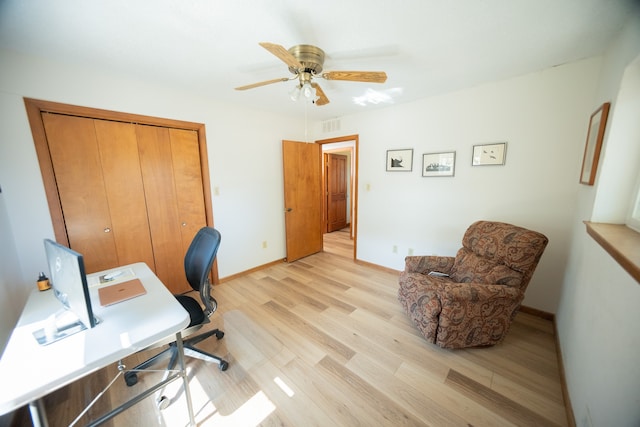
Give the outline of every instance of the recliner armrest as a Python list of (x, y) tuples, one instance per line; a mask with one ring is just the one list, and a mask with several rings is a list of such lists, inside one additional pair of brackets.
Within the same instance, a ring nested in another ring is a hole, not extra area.
[(441, 308), (438, 320), (438, 327), (435, 343), (442, 347), (453, 348), (493, 345), (503, 340), (524, 296), (519, 289), (504, 285), (486, 284), (474, 282), (464, 283), (454, 283), (450, 282), (439, 286), (437, 292)]
[(520, 289), (505, 285), (495, 284), (490, 284), (471, 282), (467, 283), (447, 282), (445, 285), (440, 287), (438, 291), (438, 295), (442, 302), (446, 301), (451, 302), (459, 302), (472, 301), (475, 303), (480, 303), (495, 300), (505, 299), (511, 301), (515, 301), (519, 304), (522, 294)]
[(432, 271), (437, 271), (442, 273), (449, 274), (453, 266), (456, 257), (444, 256), (407, 256), (405, 259), (405, 272), (427, 274)]

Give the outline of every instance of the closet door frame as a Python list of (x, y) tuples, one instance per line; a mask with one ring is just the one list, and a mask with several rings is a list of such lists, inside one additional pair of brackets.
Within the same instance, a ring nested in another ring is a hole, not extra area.
[[(205, 124), (113, 111), (33, 99), (24, 97), (24, 101), (29, 122), (34, 141), (37, 156), (42, 176), (56, 241), (69, 247), (69, 242), (64, 221), (62, 206), (59, 198), (53, 165), (48, 146), (44, 124), (42, 118), (42, 113), (53, 113), (97, 119), (188, 130), (197, 132), (199, 145), (202, 180), (204, 196), (206, 221), (208, 226), (214, 227), (211, 195), (205, 129)], [(213, 271), (213, 283), (219, 283), (217, 264), (215, 261)]]

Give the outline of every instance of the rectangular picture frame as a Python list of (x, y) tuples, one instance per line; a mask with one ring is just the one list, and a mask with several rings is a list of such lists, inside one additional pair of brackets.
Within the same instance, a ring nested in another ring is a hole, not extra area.
[(506, 154), (507, 142), (501, 142), (499, 143), (479, 144), (473, 146), (472, 161), (472, 166), (481, 166), (504, 165), (506, 160)]
[(408, 172), (412, 171), (413, 157), (413, 149), (397, 149), (395, 150), (387, 150), (386, 159), (386, 171), (397, 172)]
[(426, 153), (423, 154), (422, 165), (422, 177), (453, 177), (455, 173), (455, 161), (456, 151), (450, 151), (448, 152)]
[(587, 139), (585, 145), (580, 179), (580, 183), (586, 185), (594, 185), (601, 150), (610, 106), (610, 102), (606, 102), (599, 107), (590, 117)]

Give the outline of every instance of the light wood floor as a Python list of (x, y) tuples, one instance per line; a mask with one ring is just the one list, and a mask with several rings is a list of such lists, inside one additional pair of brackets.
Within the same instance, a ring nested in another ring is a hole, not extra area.
[(345, 228), (334, 232), (324, 234), (323, 245), (324, 251), (332, 254), (350, 259), (354, 259), (354, 255), (353, 251), (354, 247), (354, 243), (350, 236), (350, 227)]
[[(290, 264), (282, 263), (216, 286), (213, 293), (220, 307), (212, 317), (212, 325), (226, 331), (221, 341), (212, 338), (201, 344), (204, 349), (225, 357), (230, 363), (228, 370), (222, 373), (215, 366), (191, 359), (188, 364), (191, 391), (199, 425), (214, 426), (566, 426), (567, 419), (562, 396), (552, 322), (520, 312), (506, 340), (495, 347), (450, 351), (426, 343), (409, 321), (396, 299), (397, 274), (355, 263), (348, 249), (348, 233), (338, 232), (327, 236), (325, 251)], [(112, 365), (48, 396), (46, 403), (50, 424), (56, 426), (67, 425), (79, 411), (79, 406), (86, 402), (118, 372)], [(185, 426), (188, 420), (184, 397), (177, 382), (164, 392), (174, 403), (160, 412), (151, 397), (117, 417), (108, 426)], [(161, 374), (142, 375), (138, 385), (127, 389), (120, 377), (101, 403), (102, 408), (117, 404), (134, 390)], [(131, 356), (125, 363), (130, 366), (152, 353)]]

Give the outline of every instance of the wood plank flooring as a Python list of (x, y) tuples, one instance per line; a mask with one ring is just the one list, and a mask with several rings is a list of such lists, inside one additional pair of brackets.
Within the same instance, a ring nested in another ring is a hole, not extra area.
[(324, 251), (330, 253), (350, 259), (354, 258), (353, 248), (354, 250), (354, 242), (350, 238), (350, 226), (334, 232), (324, 234), (324, 238), (323, 245)]
[[(220, 372), (215, 365), (192, 359), (187, 362), (197, 424), (206, 426), (567, 426), (567, 419), (562, 395), (552, 322), (520, 312), (505, 342), (493, 347), (450, 351), (426, 343), (408, 319), (397, 301), (397, 274), (355, 263), (349, 250), (348, 232), (337, 232), (327, 236), (325, 251), (290, 264), (282, 263), (215, 286), (213, 293), (218, 302), (218, 310), (212, 317), (212, 326), (226, 331), (223, 339), (210, 338), (200, 346), (229, 360), (228, 371)], [(68, 425), (87, 402), (118, 373), (112, 365), (54, 393), (45, 400), (51, 426)], [(158, 410), (152, 396), (109, 422), (113, 426), (185, 426), (188, 419), (184, 396), (177, 381), (164, 391), (173, 403), (166, 409)], [(128, 389), (120, 377), (100, 403), (101, 410), (122, 401), (135, 390), (159, 378), (161, 373), (141, 374), (139, 384)], [(129, 367), (155, 352), (133, 355), (124, 362)], [(84, 417), (77, 425), (87, 423)]]

